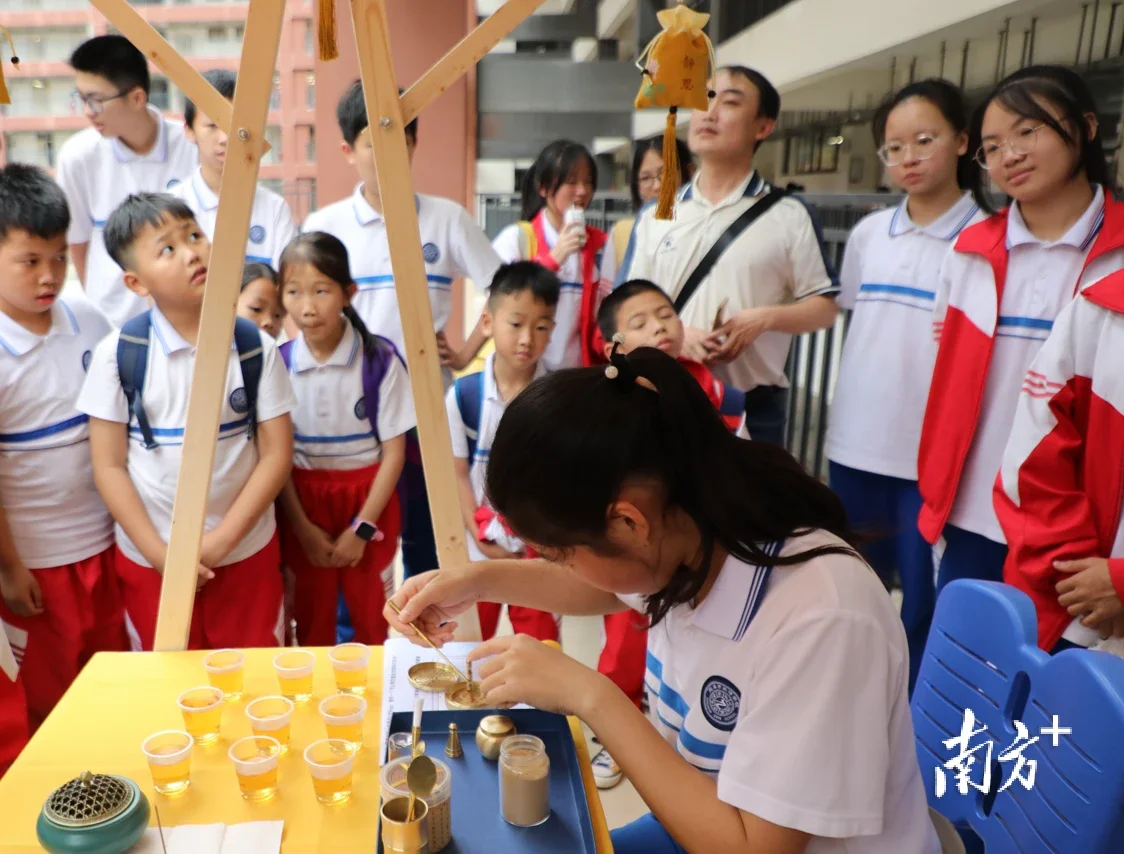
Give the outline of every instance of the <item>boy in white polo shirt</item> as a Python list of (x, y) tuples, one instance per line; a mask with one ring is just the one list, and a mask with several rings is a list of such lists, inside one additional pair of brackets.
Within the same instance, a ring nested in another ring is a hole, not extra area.
[[(358, 287), (351, 303), (370, 332), (391, 340), (402, 354), (406, 354), (362, 85), (356, 80), (338, 101), (337, 118), (343, 138), (342, 151), (362, 179), (351, 196), (309, 214), (301, 230), (320, 231), (335, 235), (347, 247), (352, 276)], [(417, 211), (431, 305), (446, 388), (453, 383), (452, 371), (466, 368), (485, 341), (480, 322), (461, 351), (453, 353), (443, 333), (452, 313), (451, 285), (456, 276), (470, 277), (480, 288), (490, 283), (501, 262), (486, 236), (465, 209), (451, 200), (417, 193)], [(407, 577), (438, 565), (416, 434), (412, 430), (407, 439), (407, 461), (400, 486), (403, 500), (403, 563)], [(417, 143), (417, 119), (406, 127), (408, 152), (411, 160)]]
[(92, 351), (111, 329), (107, 320), (85, 300), (59, 297), (66, 274), (69, 214), (63, 192), (41, 169), (13, 163), (0, 171), (0, 594), (0, 622), (21, 668), (33, 728), (44, 719), (94, 651), (126, 649), (122, 609), (113, 568), (112, 521), (95, 488), (88, 441), (87, 420), (75, 407)]
[[(186, 100), (184, 114), (184, 127), (187, 138), (197, 145), (200, 165), (189, 178), (170, 191), (190, 207), (208, 239), (213, 241), (219, 199), (218, 195), (226, 156), (227, 134), (210, 118), (199, 112), (192, 100)], [(265, 264), (277, 270), (282, 250), (298, 233), (289, 207), (283, 197), (259, 184), (256, 189), (246, 248), (246, 262)], [(229, 100), (233, 99), (237, 75), (230, 70), (218, 69), (204, 72), (203, 76), (219, 93)]]
[(145, 56), (121, 35), (108, 35), (91, 38), (76, 48), (69, 61), (75, 72), (75, 97), (92, 126), (66, 141), (59, 154), (58, 179), (66, 194), (72, 217), (68, 238), (75, 267), (90, 299), (117, 327), (146, 308), (147, 302), (125, 287), (122, 271), (105, 250), (103, 228), (110, 213), (132, 192), (164, 192), (187, 178), (197, 165), (196, 146), (187, 139), (182, 126), (164, 118), (148, 104), (150, 77)]
[[(125, 282), (132, 291), (155, 302), (154, 308), (103, 341), (95, 351), (77, 408), (90, 416), (91, 450), (98, 487), (117, 523), (117, 564), (133, 646), (151, 649), (181, 456), (210, 245), (184, 203), (167, 194), (132, 195), (111, 215), (105, 231), (108, 250), (125, 271)], [(290, 474), (293, 441), (290, 414), (296, 403), (286, 371), (271, 340), (260, 335), (250, 322), (239, 318), (229, 360), (198, 574), (199, 585), (188, 644), (193, 648), (271, 646), (282, 641), (282, 583), (273, 502)], [(251, 343), (244, 346), (248, 323)]]

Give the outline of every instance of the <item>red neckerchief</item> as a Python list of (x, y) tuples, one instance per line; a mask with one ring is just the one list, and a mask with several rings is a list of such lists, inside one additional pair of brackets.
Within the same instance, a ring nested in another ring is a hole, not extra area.
[[(607, 243), (608, 235), (597, 227), (586, 226), (587, 241), (581, 252), (582, 294), (579, 322), (582, 362), (584, 366), (606, 363), (604, 352), (604, 341), (597, 326), (596, 317), (598, 305), (599, 280), (598, 257)], [(551, 253), (551, 248), (546, 237), (544, 225), (545, 209), (531, 220), (538, 247), (538, 256), (535, 260), (554, 272), (558, 272), (559, 266)]]

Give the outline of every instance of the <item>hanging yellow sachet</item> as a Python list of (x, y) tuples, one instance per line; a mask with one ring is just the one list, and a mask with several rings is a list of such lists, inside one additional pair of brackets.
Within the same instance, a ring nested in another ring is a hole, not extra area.
[[(645, 77), (635, 100), (636, 109), (665, 108), (669, 109), (663, 143), (664, 174), (669, 177), (679, 174), (678, 150), (676, 144), (676, 122), (678, 108), (708, 110), (710, 96), (708, 80), (716, 65), (712, 43), (703, 30), (711, 16), (692, 10), (681, 3), (676, 7), (659, 11), (657, 17), (663, 29), (647, 46), (636, 62)], [(655, 219), (671, 219), (678, 186), (674, 180), (664, 180), (662, 184), (655, 215)]]
[[(0, 104), (11, 104), (10, 95), (4, 79), (3, 66), (2, 61), (0, 61)], [(16, 53), (14, 43), (10, 34), (4, 27), (0, 26), (0, 31), (6, 38), (12, 52), (11, 61), (13, 65), (17, 68), (19, 67), (19, 59)]]

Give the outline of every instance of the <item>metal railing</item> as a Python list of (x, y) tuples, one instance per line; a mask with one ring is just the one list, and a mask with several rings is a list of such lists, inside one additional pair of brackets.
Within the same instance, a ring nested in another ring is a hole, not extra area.
[[(841, 312), (832, 328), (794, 337), (786, 370), (790, 383), (786, 444), (791, 453), (811, 472), (821, 478), (827, 478), (827, 462), (824, 455), (824, 443), (831, 398), (839, 371), (843, 343), (850, 320), (849, 312)], [(849, 233), (856, 223), (870, 212), (898, 203), (902, 196), (891, 194), (800, 194), (817, 214), (830, 260), (838, 271)], [(492, 240), (506, 226), (519, 220), (519, 199), (517, 195), (483, 194), (478, 196), (478, 221)], [(627, 195), (610, 193), (597, 195), (587, 212), (587, 223), (608, 230), (619, 220), (631, 217), (631, 206)]]

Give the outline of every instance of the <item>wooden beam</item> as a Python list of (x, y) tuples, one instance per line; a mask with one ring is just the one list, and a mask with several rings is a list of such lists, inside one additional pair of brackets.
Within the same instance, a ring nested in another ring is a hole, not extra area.
[[(438, 353), (405, 136), (405, 126), (390, 47), (385, 0), (351, 0), (351, 10), (384, 216), (411, 384), (439, 563), (443, 567), (465, 564), (468, 560), (458, 496)], [(462, 615), (458, 638), (479, 640), (480, 632), (475, 608)]]
[[(196, 104), (198, 110), (231, 136), (233, 108), (231, 103), (203, 78), (200, 72), (193, 67), (125, 0), (91, 0), (92, 5), (96, 8), (135, 46)], [(270, 145), (266, 141), (264, 151), (270, 151)], [(269, 102), (268, 91), (265, 103)]]
[(184, 439), (156, 629), (154, 648), (159, 651), (185, 649), (192, 615), (198, 565), (230, 355), (236, 305), (260, 163), (264, 150), (264, 134), (286, 0), (250, 0), (232, 115), (225, 166), (220, 188), (218, 212), (200, 323)]
[(542, 4), (545, 0), (508, 0), (503, 5), (476, 27), (433, 66), (404, 93), (401, 99), (402, 118), (407, 124), (418, 116), (424, 108), (430, 104), (513, 31)]

